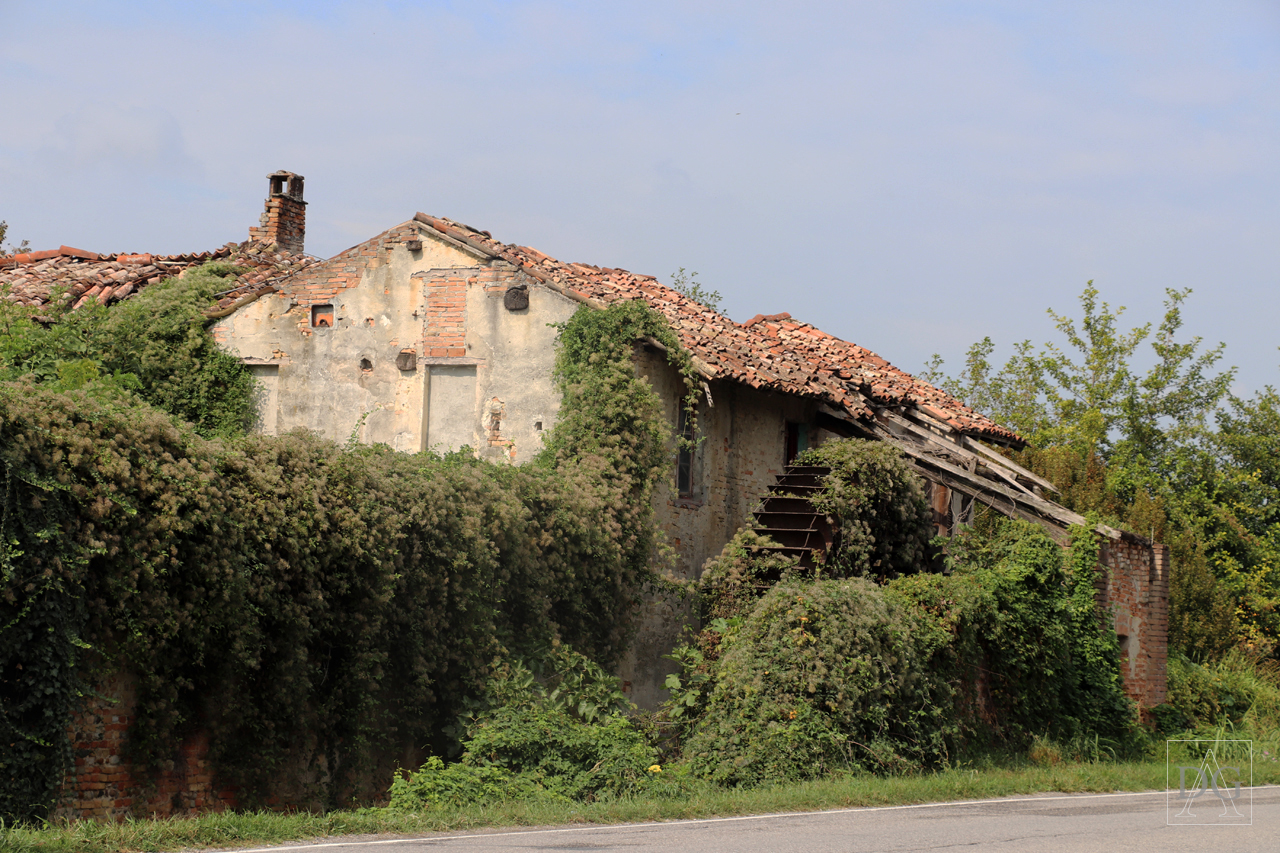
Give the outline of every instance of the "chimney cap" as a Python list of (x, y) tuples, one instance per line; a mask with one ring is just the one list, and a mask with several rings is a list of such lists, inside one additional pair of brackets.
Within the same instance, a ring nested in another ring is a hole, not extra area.
[(300, 178), (304, 176), (284, 170), (279, 170), (266, 176), (269, 178), (293, 178), (295, 177)]

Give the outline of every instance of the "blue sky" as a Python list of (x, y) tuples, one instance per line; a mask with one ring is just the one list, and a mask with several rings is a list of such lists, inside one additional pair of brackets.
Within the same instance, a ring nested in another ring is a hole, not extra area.
[(548, 2), (84, 2), (0, 0), (0, 68), (7, 104), (0, 126), (0, 217), (38, 249), (66, 244), (97, 251), (194, 251), (245, 238), (262, 206), (268, 172), (284, 168), (307, 176), (308, 250), (326, 257), (422, 211), (448, 216), (559, 257), (669, 277), (679, 266), (697, 271), (734, 319), (786, 310), (915, 371), (936, 351), (957, 368), (968, 345), (988, 334), (1001, 345), (1053, 336), (1047, 307), (1070, 312), (1088, 279), (1135, 321), (1158, 320), (1165, 287), (1196, 289), (1185, 309), (1187, 333), (1225, 342), (1244, 394), (1280, 378), (1280, 2), (1075, 2), (604, 3)]

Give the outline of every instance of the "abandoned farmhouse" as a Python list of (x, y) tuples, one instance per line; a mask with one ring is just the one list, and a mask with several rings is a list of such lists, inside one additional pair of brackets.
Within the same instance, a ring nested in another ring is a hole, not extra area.
[[(340, 443), (350, 436), (407, 452), (469, 448), (498, 464), (521, 464), (541, 448), (541, 434), (555, 424), (560, 397), (553, 380), (556, 328), (582, 306), (602, 307), (624, 300), (642, 300), (665, 317), (693, 359), (701, 389), (696, 417), (701, 440), (691, 452), (672, 451), (672, 475), (654, 507), (683, 574), (691, 578), (745, 524), (773, 530), (784, 547), (798, 554), (828, 544), (806, 520), (757, 512), (767, 494), (787, 494), (787, 466), (800, 451), (836, 437), (856, 436), (888, 442), (908, 458), (926, 482), (939, 534), (967, 519), (976, 501), (1039, 525), (1064, 544), (1068, 527), (1086, 520), (1053, 502), (1054, 487), (993, 449), (1023, 447), (1022, 438), (871, 352), (782, 313), (736, 322), (643, 274), (553, 259), (536, 249), (500, 242), (487, 232), (422, 212), (325, 261), (305, 255), (304, 178), (284, 171), (270, 174), (265, 211), (246, 242), (192, 255), (101, 255), (67, 247), (2, 259), (0, 281), (10, 299), (38, 305), (57, 286), (67, 286), (77, 305), (93, 299), (106, 304), (209, 259), (231, 260), (246, 270), (209, 311), (218, 344), (243, 360), (260, 382), (258, 429), (272, 435), (303, 427)], [(1105, 580), (1097, 592), (1120, 637), (1126, 692), (1145, 707), (1164, 701), (1168, 550), (1133, 534), (1098, 526)], [(654, 599), (620, 674), (637, 704), (654, 707), (664, 697), (665, 655), (678, 641), (686, 613), (671, 602)], [(686, 430), (679, 406), (685, 381), (668, 363), (656, 340), (635, 341), (635, 367), (663, 398), (675, 433)]]

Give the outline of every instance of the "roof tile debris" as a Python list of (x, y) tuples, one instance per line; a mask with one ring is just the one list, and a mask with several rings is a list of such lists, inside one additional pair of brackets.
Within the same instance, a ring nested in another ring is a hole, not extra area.
[(247, 241), (240, 244), (230, 243), (211, 251), (172, 255), (155, 255), (148, 253), (125, 253), (101, 254), (66, 246), (58, 249), (24, 253), (0, 258), (0, 298), (18, 304), (38, 307), (47, 304), (58, 286), (66, 288), (64, 300), (73, 300), (72, 309), (77, 309), (92, 299), (103, 305), (128, 298), (147, 286), (212, 260), (227, 261), (245, 270), (234, 278), (234, 286), (219, 295), (219, 301), (210, 312), (226, 310), (247, 296), (254, 297), (273, 290), (276, 282), (298, 271), (317, 264), (320, 260), (309, 255), (281, 252), (257, 242)]
[(787, 313), (757, 315), (741, 325), (647, 276), (583, 263), (564, 264), (532, 248), (498, 242), (488, 234), (458, 222), (419, 213), (415, 220), (487, 254), (512, 263), (539, 280), (580, 300), (602, 304), (642, 298), (666, 317), (683, 344), (714, 377), (734, 380), (754, 387), (817, 398), (863, 421), (875, 417), (871, 406), (909, 406), (927, 414), (963, 434), (1021, 446), (1025, 441), (1011, 430), (997, 424), (937, 388), (897, 368), (873, 352), (794, 319)]

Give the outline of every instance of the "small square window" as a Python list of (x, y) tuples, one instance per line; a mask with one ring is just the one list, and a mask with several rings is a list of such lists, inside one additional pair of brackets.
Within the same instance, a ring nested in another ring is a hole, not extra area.
[(314, 328), (332, 328), (334, 324), (334, 310), (331, 304), (313, 305), (311, 309), (311, 326)]

